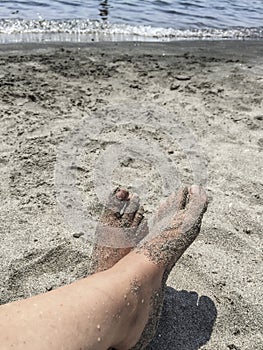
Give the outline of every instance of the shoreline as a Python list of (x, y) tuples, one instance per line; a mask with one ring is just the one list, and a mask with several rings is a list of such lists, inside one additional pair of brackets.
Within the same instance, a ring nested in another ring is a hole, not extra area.
[[(157, 53), (164, 49), (173, 54), (177, 49), (184, 50), (190, 50), (195, 51), (199, 49), (205, 49), (209, 46), (216, 50), (223, 49), (222, 57), (229, 53), (233, 54), (240, 50), (248, 57), (255, 55), (259, 55), (262, 53), (263, 41), (262, 39), (245, 39), (247, 40), (238, 39), (234, 40), (230, 39), (207, 40), (189, 39), (187, 40), (178, 40), (166, 42), (156, 41), (112, 41), (90, 42), (85, 43), (83, 42), (46, 42), (42, 43), (34, 42), (29, 43), (25, 42), (19, 43), (5, 43), (0, 44), (0, 52), (15, 51), (24, 51), (43, 49), (56, 49), (61, 47), (72, 48), (102, 48), (100, 49), (106, 48), (117, 51), (120, 47), (125, 50), (131, 47), (138, 50), (140, 47), (147, 52), (148, 50), (157, 49)], [(252, 50), (252, 52), (245, 51), (245, 46)], [(209, 49), (207, 53), (212, 49)]]
[[(81, 238), (73, 237), (74, 230), (66, 221), (57, 203), (55, 181), (55, 174), (58, 150), (85, 118), (92, 116), (94, 131), (103, 128), (100, 138), (87, 145), (82, 154), (78, 156), (76, 173), (79, 189), (85, 194), (87, 203), (98, 214), (98, 210), (91, 176), (96, 160), (107, 147), (107, 143), (117, 145), (129, 137), (137, 137), (159, 147), (168, 163), (176, 167), (182, 184), (190, 184), (193, 178), (185, 150), (160, 130), (151, 131), (152, 121), (165, 123), (168, 129), (179, 122), (190, 130), (197, 141), (207, 168), (208, 177), (206, 187), (210, 200), (200, 236), (178, 263), (170, 275), (163, 316), (156, 337), (147, 350), (201, 349), (206, 350), (233, 349), (260, 350), (262, 342), (261, 330), (263, 313), (260, 296), (260, 283), (262, 195), (263, 45), (262, 41), (194, 41), (161, 43), (109, 42), (91, 43), (0, 44), (0, 122), (0, 167), (1, 271), (0, 286), (2, 303), (44, 292), (73, 281), (87, 274), (91, 246)], [(149, 214), (158, 202), (161, 185), (160, 176), (154, 172), (154, 166), (139, 159), (134, 162), (125, 159), (113, 176), (115, 182), (121, 181), (127, 186), (137, 179), (141, 179), (147, 190), (141, 201)], [(151, 116), (141, 129), (132, 129), (132, 124), (148, 111), (149, 105), (152, 110)], [(107, 125), (124, 123), (130, 123), (126, 129), (107, 129)], [(118, 110), (119, 106), (126, 106), (127, 115)]]

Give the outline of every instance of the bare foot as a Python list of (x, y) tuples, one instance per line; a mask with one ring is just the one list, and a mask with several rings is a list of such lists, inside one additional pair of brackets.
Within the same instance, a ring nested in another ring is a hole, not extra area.
[(166, 271), (171, 269), (179, 258), (195, 239), (200, 231), (202, 218), (207, 208), (207, 197), (204, 190), (201, 187), (193, 185), (189, 189), (185, 188), (181, 189), (178, 193), (170, 196), (165, 203), (160, 206), (155, 216), (156, 225), (158, 225), (158, 220), (164, 217), (166, 210), (171, 209), (171, 205), (174, 209), (174, 214), (168, 226), (163, 229), (160, 234), (153, 226), (149, 241), (148, 237), (141, 241), (137, 250), (138, 252), (142, 252), (148, 256), (150, 260), (158, 264), (161, 264), (166, 267)]
[(161, 284), (157, 289), (153, 290), (150, 302), (150, 310), (149, 317), (139, 340), (131, 350), (137, 350), (145, 348), (154, 337), (158, 325), (163, 303), (164, 289), (166, 281), (171, 270), (175, 264), (184, 252), (191, 244), (195, 239), (200, 231), (202, 219), (207, 207), (207, 197), (203, 189), (197, 186), (191, 186), (189, 189), (185, 188), (181, 190), (175, 195), (170, 196), (166, 202), (159, 207), (154, 220), (158, 227), (158, 222), (163, 219), (167, 210), (173, 207), (174, 215), (169, 226), (159, 234), (158, 231), (150, 233), (151, 240), (147, 237), (141, 242), (136, 250), (137, 254), (142, 254), (149, 260), (159, 267), (162, 271), (163, 276)]
[(144, 212), (143, 208), (139, 203), (139, 199), (138, 195), (129, 193), (126, 189), (116, 188), (109, 197), (109, 199), (96, 230), (95, 237), (96, 241), (93, 248), (91, 260), (90, 273), (91, 274), (109, 269), (133, 249), (148, 232), (147, 224), (144, 218)]

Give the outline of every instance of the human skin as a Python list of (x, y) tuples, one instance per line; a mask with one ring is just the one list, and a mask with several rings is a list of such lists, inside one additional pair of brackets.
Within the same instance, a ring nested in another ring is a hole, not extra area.
[[(44, 349), (54, 350), (61, 349), (78, 350), (83, 349), (107, 349), (111, 347), (118, 349), (129, 349), (138, 339), (147, 320), (150, 304), (149, 296), (160, 284), (162, 277), (163, 269), (151, 262), (143, 255), (131, 252), (111, 268), (50, 292), (12, 303), (1, 306), (0, 311), (0, 326), (1, 330), (0, 341), (2, 349)], [(134, 280), (140, 288), (135, 295), (132, 291), (132, 284)], [(141, 300), (145, 301), (142, 308)], [(131, 335), (130, 329), (134, 329)]]
[(207, 198), (201, 187), (193, 186), (188, 190), (188, 202), (183, 204), (179, 211), (168, 229), (148, 242), (144, 241), (141, 245), (123, 257), (112, 267), (71, 284), (46, 293), (23, 300), (0, 306), (0, 339), (1, 349), (74, 350), (105, 350), (112, 348), (119, 350), (128, 350), (137, 344), (147, 323), (152, 307), (152, 297), (163, 285), (163, 280), (172, 267), (199, 233), (202, 217), (207, 205)]

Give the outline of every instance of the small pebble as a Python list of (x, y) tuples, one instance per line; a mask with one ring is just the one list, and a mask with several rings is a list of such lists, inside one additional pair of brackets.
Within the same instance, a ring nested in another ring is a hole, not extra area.
[(179, 75), (175, 77), (176, 79), (180, 81), (184, 81), (191, 80), (191, 76), (190, 76)]
[(250, 234), (251, 233), (251, 229), (249, 228), (245, 228), (244, 231), (245, 233)]
[(226, 346), (229, 348), (227, 349), (234, 350), (240, 350), (240, 348), (234, 344), (230, 344)]
[(180, 85), (178, 84), (174, 84), (173, 82), (170, 86), (170, 89), (171, 91), (179, 89)]
[(79, 238), (85, 234), (83, 233), (74, 233), (73, 236), (75, 238)]
[(240, 330), (239, 329), (235, 329), (233, 333), (235, 335), (239, 335), (240, 334)]

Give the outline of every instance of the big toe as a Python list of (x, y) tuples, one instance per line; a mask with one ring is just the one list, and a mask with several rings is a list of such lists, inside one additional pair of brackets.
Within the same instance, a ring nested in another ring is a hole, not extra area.
[(205, 191), (201, 186), (193, 185), (189, 188), (188, 202), (187, 206), (188, 210), (198, 213), (203, 213), (206, 211), (208, 204), (208, 198)]

